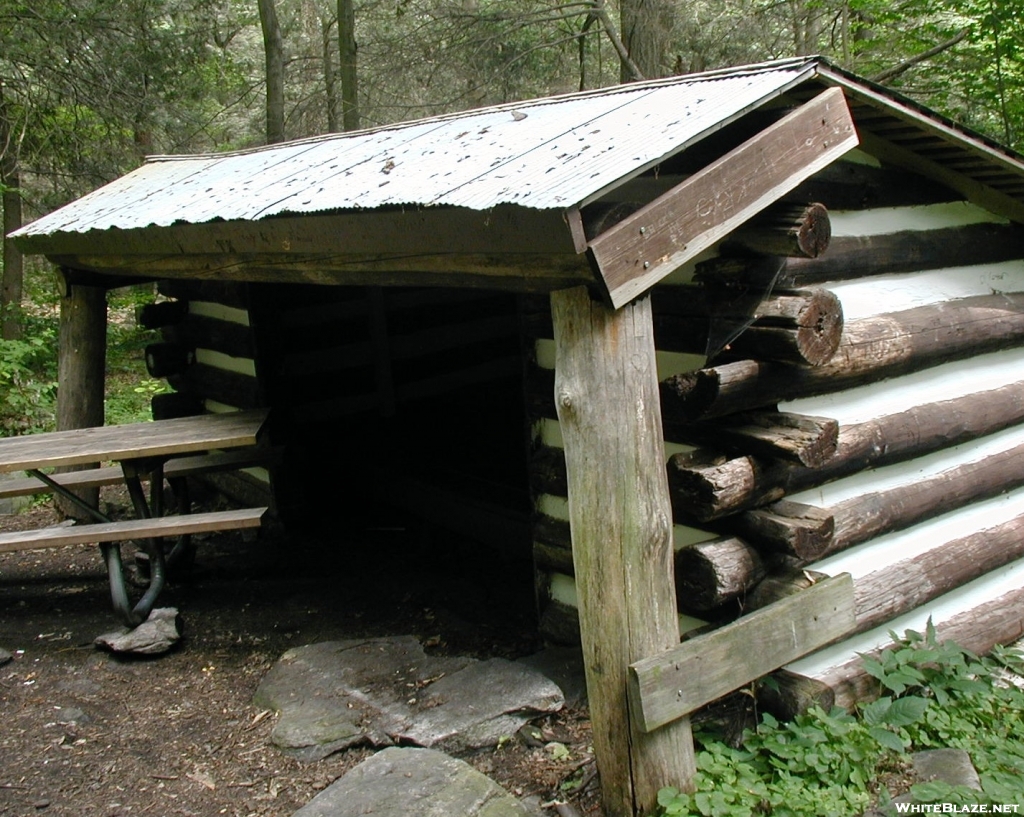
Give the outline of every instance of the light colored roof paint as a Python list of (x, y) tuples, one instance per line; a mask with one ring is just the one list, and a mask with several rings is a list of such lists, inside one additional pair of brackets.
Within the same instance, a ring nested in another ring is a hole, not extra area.
[(184, 157), (153, 157), (135, 171), (29, 225), (20, 234), (32, 235), (242, 219), (251, 220), (275, 215), (400, 206), (454, 205), (483, 211), (502, 204), (561, 210), (583, 203), (647, 169), (813, 73), (815, 62), (802, 58), (747, 69), (638, 84), (487, 109), (360, 132), (328, 136), (231, 154)]

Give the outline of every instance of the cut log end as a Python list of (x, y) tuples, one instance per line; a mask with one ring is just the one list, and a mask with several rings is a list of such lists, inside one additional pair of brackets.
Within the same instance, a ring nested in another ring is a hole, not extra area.
[(702, 612), (716, 608), (740, 596), (757, 584), (765, 576), (765, 567), (760, 557), (753, 548), (736, 538), (727, 538), (699, 544), (683, 548), (676, 553), (675, 560), (676, 589), (680, 609)]

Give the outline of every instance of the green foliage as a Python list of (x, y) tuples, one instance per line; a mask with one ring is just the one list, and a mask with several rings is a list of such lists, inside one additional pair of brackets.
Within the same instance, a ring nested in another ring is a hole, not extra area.
[(910, 791), (916, 803), (1024, 805), (1024, 691), (1004, 681), (1006, 671), (1024, 672), (1024, 658), (1018, 653), (998, 648), (989, 657), (980, 658), (950, 642), (939, 642), (930, 623), (925, 634), (909, 631), (876, 658), (864, 657), (865, 670), (878, 681), (880, 698), (860, 706), (854, 716), (838, 708), (828, 713), (816, 707), (787, 724), (765, 714), (756, 730), (745, 732), (740, 748), (733, 748), (709, 735), (701, 735), (693, 794), (666, 787), (659, 794), (660, 815), (687, 815), (752, 817), (763, 813), (788, 817), (862, 814), (873, 801), (887, 802), (890, 794), (876, 783), (887, 771), (903, 768), (905, 752), (934, 748), (961, 748), (968, 751), (981, 778), (982, 791), (935, 782), (915, 784)]
[(56, 326), (40, 323), (32, 327), (25, 340), (0, 340), (0, 436), (13, 436), (52, 428), (56, 393)]

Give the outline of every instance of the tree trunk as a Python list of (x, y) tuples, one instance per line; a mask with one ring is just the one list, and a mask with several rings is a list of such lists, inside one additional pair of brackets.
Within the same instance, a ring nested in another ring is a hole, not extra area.
[(0, 279), (0, 338), (7, 340), (21, 338), (20, 314), (23, 285), (23, 256), (8, 236), (22, 226), (22, 202), (19, 187), (20, 180), (18, 168), (17, 149), (11, 130), (8, 108), (3, 95), (3, 84), (0, 82), (0, 192), (3, 217), (2, 279)]
[(338, 35), (340, 58), (340, 76), (342, 88), (342, 114), (344, 131), (358, 130), (360, 126), (360, 112), (358, 102), (357, 42), (355, 36), (355, 17), (353, 0), (338, 0)]
[(263, 36), (266, 70), (266, 142), (272, 144), (284, 141), (285, 137), (284, 116), (284, 51), (282, 33), (273, 0), (257, 0)]
[[(106, 291), (99, 288), (79, 285), (69, 286), (61, 300), (59, 340), (57, 415), (56, 430), (66, 430), (102, 426), (104, 422), (104, 399), (106, 332)], [(93, 507), (98, 506), (98, 489), (90, 487), (76, 492)], [(80, 517), (83, 512), (69, 502), (62, 500), (57, 503), (65, 514)]]
[[(625, 60), (621, 61), (620, 82), (630, 82), (640, 78), (658, 78), (668, 74), (666, 51), (672, 31), (673, 4), (665, 0), (624, 0), (620, 4), (620, 24), (621, 38), (632, 65)], [(642, 76), (636, 77), (636, 68)]]
[(338, 73), (334, 65), (334, 43), (332, 31), (335, 22), (321, 14), (320, 20), (322, 40), (322, 67), (325, 85), (327, 122), (327, 131), (333, 133), (340, 131), (339, 103), (337, 86), (338, 82)]

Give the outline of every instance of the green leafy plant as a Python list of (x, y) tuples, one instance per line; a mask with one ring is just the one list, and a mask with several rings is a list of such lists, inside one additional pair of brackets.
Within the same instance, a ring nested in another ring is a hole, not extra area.
[(668, 787), (659, 793), (659, 815), (702, 815), (706, 817), (769, 815), (860, 815), (871, 805), (888, 804), (891, 795), (879, 781), (907, 766), (906, 752), (935, 748), (961, 748), (968, 752), (981, 777), (981, 791), (934, 781), (911, 785), (910, 793), (916, 803), (1024, 805), (1024, 692), (1008, 679), (1024, 670), (1022, 654), (999, 647), (983, 659), (951, 642), (939, 642), (931, 622), (924, 634), (909, 631), (876, 657), (863, 657), (865, 670), (878, 681), (878, 697), (851, 714), (837, 708), (828, 713), (815, 707), (786, 724), (765, 713), (756, 729), (746, 731), (738, 748), (728, 746), (710, 734), (698, 734), (697, 773), (692, 794)]
[(56, 396), (56, 372), (55, 331), (40, 332), (22, 340), (0, 340), (0, 436), (10, 436), (48, 429), (52, 426), (53, 412)]

